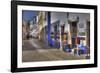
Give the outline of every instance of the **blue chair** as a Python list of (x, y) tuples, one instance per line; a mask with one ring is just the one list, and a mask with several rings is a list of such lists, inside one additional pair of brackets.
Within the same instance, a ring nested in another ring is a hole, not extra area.
[(64, 47), (64, 51), (69, 52), (71, 52), (70, 44), (69, 46), (68, 44)]
[(86, 54), (87, 50), (87, 47), (81, 44), (79, 45), (78, 46), (79, 52), (78, 50), (80, 56), (81, 53), (82, 54)]

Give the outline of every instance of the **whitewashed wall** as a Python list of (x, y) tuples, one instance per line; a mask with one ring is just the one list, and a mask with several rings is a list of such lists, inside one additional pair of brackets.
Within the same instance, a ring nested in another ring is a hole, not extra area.
[[(90, 20), (90, 14), (88, 13), (69, 13), (69, 19), (75, 19), (78, 15), (79, 19), (78, 26), (79, 31), (84, 31), (84, 30), (86, 27), (86, 21), (89, 20)], [(65, 25), (65, 31), (69, 30), (68, 29), (67, 15), (67, 13), (57, 12), (51, 12), (51, 23), (56, 22), (54, 21), (60, 20), (60, 25), (66, 24)], [(79, 24), (83, 24), (84, 25), (83, 29), (81, 29), (79, 28)]]

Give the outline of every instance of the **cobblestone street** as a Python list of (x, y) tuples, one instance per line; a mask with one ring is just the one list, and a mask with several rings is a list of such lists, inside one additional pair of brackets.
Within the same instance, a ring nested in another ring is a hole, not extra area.
[[(41, 61), (47, 61), (62, 60), (75, 60), (79, 59), (77, 60), (81, 59), (85, 59), (85, 56), (78, 56), (67, 53), (55, 48), (52, 49), (48, 48), (50, 49), (46, 48), (46, 49), (42, 47), (45, 47), (45, 45), (42, 45), (43, 44), (35, 39), (36, 40), (33, 39), (29, 39), (31, 40), (24, 40), (23, 43), (24, 41), (22, 56), (22, 61), (25, 62)], [(39, 45), (42, 44), (40, 45), (42, 46), (37, 46)], [(34, 42), (32, 41), (34, 40)]]

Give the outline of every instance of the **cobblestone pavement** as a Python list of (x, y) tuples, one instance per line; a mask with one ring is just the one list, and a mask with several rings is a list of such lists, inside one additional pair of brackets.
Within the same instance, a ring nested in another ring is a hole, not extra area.
[(64, 52), (56, 49), (50, 49), (52, 50), (47, 49), (49, 50), (41, 50), (27, 51), (23, 51), (22, 56), (23, 57), (22, 61), (25, 62), (39, 61), (47, 61), (60, 60), (76, 60), (85, 59), (85, 57), (83, 56), (77, 56), (67, 53)]
[[(62, 60), (76, 60), (85, 59), (85, 56), (80, 56), (74, 55), (67, 53), (55, 48), (52, 49), (48, 48), (50, 49), (46, 48), (48, 49), (43, 49), (44, 46), (45, 48), (45, 46), (41, 44), (41, 43), (34, 39), (29, 39), (31, 40), (26, 40), (22, 41), (24, 42), (23, 46), (22, 57), (22, 61), (24, 62), (28, 62), (43, 61), (47, 61)], [(37, 46), (40, 45), (42, 46)]]

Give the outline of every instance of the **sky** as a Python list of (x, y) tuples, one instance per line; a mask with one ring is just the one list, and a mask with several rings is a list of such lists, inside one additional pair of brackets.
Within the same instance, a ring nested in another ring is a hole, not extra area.
[(34, 18), (37, 14), (37, 11), (24, 10), (22, 12), (22, 16), (25, 21), (28, 21), (33, 19), (33, 16)]

